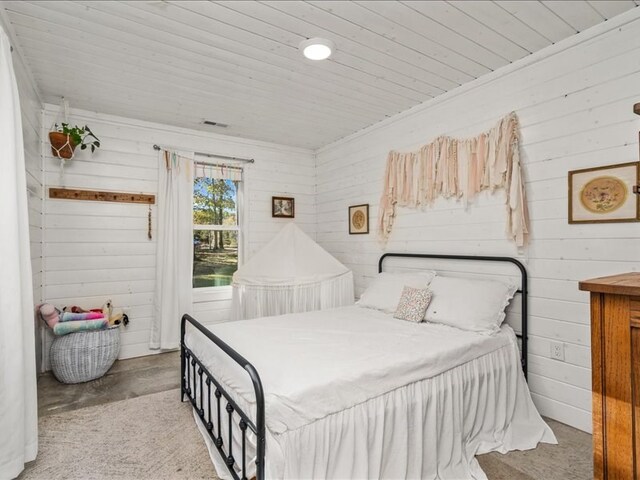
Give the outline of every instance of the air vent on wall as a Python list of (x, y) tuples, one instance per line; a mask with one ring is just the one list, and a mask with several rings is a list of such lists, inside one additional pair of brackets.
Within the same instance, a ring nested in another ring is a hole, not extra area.
[(227, 128), (228, 126), (228, 124), (206, 120), (205, 121), (204, 119), (203, 124), (211, 126), (214, 126), (222, 128)]

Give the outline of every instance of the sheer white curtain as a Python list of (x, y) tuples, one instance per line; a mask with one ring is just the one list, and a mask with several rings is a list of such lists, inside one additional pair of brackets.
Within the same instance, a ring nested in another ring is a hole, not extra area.
[(160, 154), (158, 196), (158, 223), (156, 275), (156, 286), (154, 304), (154, 316), (151, 327), (150, 349), (174, 349), (179, 347), (180, 319), (184, 313), (192, 313), (193, 236), (192, 232), (193, 160), (188, 154), (182, 154), (178, 152), (162, 150)]
[(24, 469), (24, 463), (35, 459), (37, 452), (37, 404), (32, 277), (30, 254), (27, 197), (21, 115), (17, 86), (11, 58), (9, 39), (0, 26), (0, 232), (0, 264), (3, 270), (0, 279), (0, 479), (14, 478)]

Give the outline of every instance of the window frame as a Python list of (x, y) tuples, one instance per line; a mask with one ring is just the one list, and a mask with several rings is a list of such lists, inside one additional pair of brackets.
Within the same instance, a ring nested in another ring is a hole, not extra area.
[[(242, 180), (234, 181), (236, 184), (236, 216), (237, 220), (236, 225), (205, 225), (193, 223), (193, 200), (190, 214), (192, 219), (192, 238), (195, 231), (237, 231), (238, 255), (238, 269), (243, 262), (246, 245), (245, 233), (247, 224), (246, 213), (244, 207), (244, 192), (246, 181), (246, 171), (243, 167)], [(199, 303), (223, 300), (230, 300), (232, 293), (232, 285), (224, 286), (192, 287), (193, 303)], [(193, 198), (193, 189), (192, 191), (192, 200)], [(192, 282), (193, 280), (193, 271), (192, 273)]]

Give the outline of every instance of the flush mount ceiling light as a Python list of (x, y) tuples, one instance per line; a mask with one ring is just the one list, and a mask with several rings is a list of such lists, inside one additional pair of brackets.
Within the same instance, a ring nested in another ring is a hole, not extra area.
[(305, 57), (312, 60), (323, 60), (329, 58), (335, 50), (335, 46), (333, 42), (329, 40), (317, 37), (302, 41), (298, 47)]

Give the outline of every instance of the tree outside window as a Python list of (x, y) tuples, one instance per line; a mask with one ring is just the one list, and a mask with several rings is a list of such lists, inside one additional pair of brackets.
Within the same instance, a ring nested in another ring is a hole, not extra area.
[(195, 177), (193, 195), (193, 235), (194, 249), (193, 288), (228, 286), (232, 283), (232, 275), (237, 269), (239, 248), (238, 195), (239, 182), (228, 179), (205, 177)]

